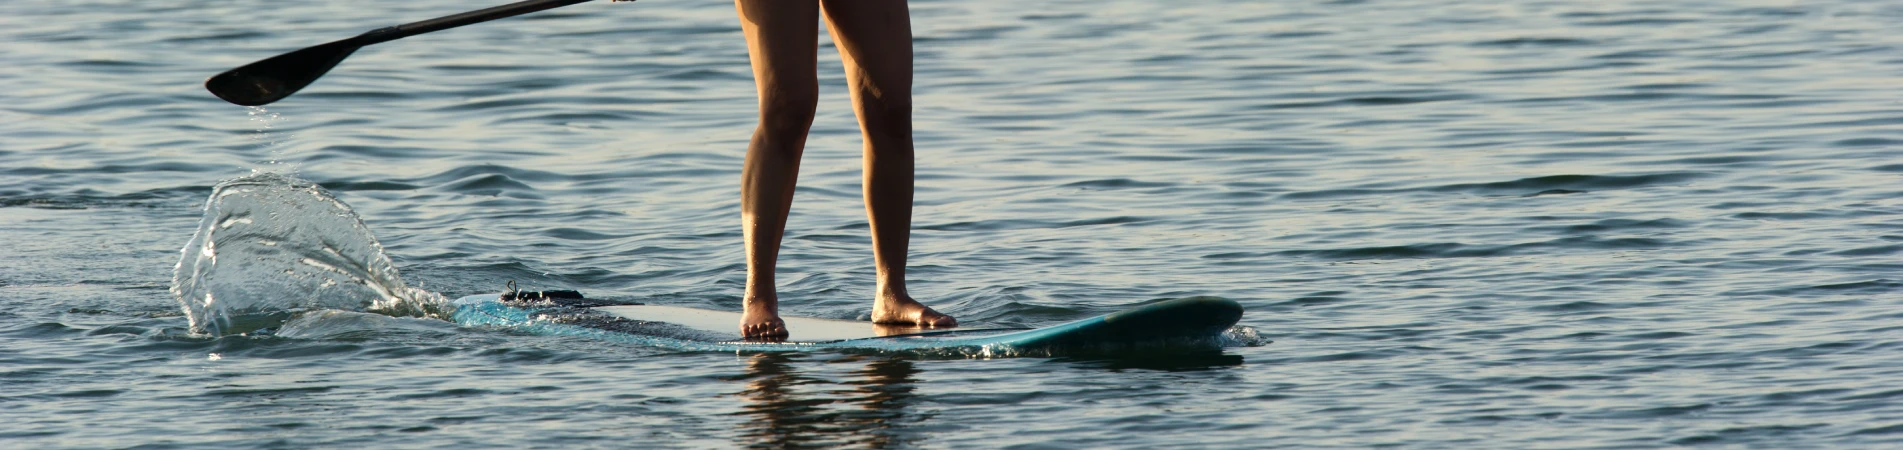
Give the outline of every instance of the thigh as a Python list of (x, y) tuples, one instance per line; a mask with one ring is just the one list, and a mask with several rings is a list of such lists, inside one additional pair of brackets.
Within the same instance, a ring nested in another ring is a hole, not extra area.
[[(913, 66), (913, 55), (907, 2), (903, 0), (822, 0), (821, 4), (831, 34), (843, 61), (854, 99), (859, 102), (878, 101), (893, 106), (903, 105), (909, 107)], [(861, 98), (867, 94), (872, 98)]]
[(763, 106), (773, 98), (788, 93), (816, 95), (816, 52), (817, 22), (819, 15), (818, 2), (814, 0), (736, 0), (735, 4), (747, 42), (752, 70)]

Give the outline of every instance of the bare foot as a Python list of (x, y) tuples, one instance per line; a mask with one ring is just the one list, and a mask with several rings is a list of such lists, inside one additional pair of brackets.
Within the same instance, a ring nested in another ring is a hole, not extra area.
[(958, 326), (953, 317), (938, 312), (918, 302), (905, 294), (888, 294), (878, 295), (871, 316), (873, 322), (877, 324), (910, 325), (926, 328), (949, 328)]
[(743, 315), (740, 325), (740, 331), (742, 336), (747, 339), (770, 340), (782, 340), (788, 336), (788, 332), (783, 321), (777, 314), (777, 299), (750, 298), (744, 300)]

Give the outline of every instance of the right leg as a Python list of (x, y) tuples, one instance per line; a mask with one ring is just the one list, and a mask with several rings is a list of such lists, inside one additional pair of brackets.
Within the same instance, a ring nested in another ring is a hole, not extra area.
[(912, 137), (912, 109), (913, 53), (908, 4), (902, 0), (845, 1), (824, 0), (820, 3), (845, 70), (848, 88), (864, 139), (863, 193), (871, 231), (877, 284), (871, 318), (875, 323), (941, 327), (956, 327), (956, 320), (914, 300), (906, 289), (905, 273), (914, 196), (915, 154)]
[(748, 269), (740, 333), (748, 338), (771, 338), (788, 336), (785, 327), (777, 312), (778, 301), (774, 275), (779, 247), (795, 188), (799, 160), (817, 103), (816, 61), (818, 4), (815, 0), (736, 0), (759, 96), (760, 123), (752, 137), (743, 167), (741, 197), (742, 218)]

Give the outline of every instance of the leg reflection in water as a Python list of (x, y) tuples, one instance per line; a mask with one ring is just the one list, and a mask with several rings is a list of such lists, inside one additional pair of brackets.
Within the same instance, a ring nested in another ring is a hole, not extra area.
[(746, 382), (746, 388), (736, 394), (749, 402), (739, 414), (751, 416), (738, 437), (743, 445), (756, 448), (842, 447), (882, 449), (908, 446), (917, 437), (904, 435), (904, 426), (922, 421), (925, 417), (907, 410), (915, 401), (915, 375), (919, 372), (911, 361), (880, 357), (849, 356), (815, 363), (864, 363), (865, 367), (850, 372), (852, 380), (834, 381), (814, 376), (804, 376), (794, 369), (794, 364), (804, 362), (805, 355), (764, 353), (750, 356), (746, 374), (727, 379)]

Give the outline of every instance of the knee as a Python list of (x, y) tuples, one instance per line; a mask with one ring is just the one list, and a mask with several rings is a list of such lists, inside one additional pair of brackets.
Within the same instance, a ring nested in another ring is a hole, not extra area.
[(899, 95), (878, 96), (862, 95), (859, 107), (867, 136), (875, 138), (910, 139), (912, 128), (912, 104), (909, 96)]
[(760, 105), (761, 122), (760, 127), (762, 132), (781, 134), (795, 134), (804, 135), (810, 127), (815, 115), (817, 103), (817, 86), (812, 88), (779, 89), (762, 97)]

